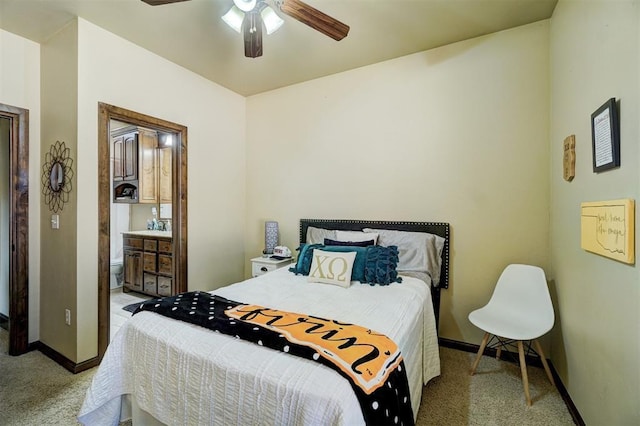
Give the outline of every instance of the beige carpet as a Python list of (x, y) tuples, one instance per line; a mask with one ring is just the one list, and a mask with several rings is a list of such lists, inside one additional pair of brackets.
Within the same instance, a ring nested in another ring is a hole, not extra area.
[[(484, 357), (475, 376), (471, 377), (468, 373), (474, 354), (441, 347), (442, 375), (429, 383), (424, 389), (417, 425), (541, 425), (548, 426), (573, 424), (571, 417), (558, 393), (549, 383), (542, 369), (529, 367), (530, 390), (533, 401), (532, 407), (527, 407), (524, 401), (519, 366), (510, 363), (499, 362), (492, 358)], [(36, 350), (16, 358), (7, 355), (7, 332), (0, 329), (0, 424), (7, 426), (20, 425), (77, 425), (76, 417), (95, 369), (74, 375)]]
[(474, 376), (468, 374), (476, 354), (441, 347), (441, 376), (431, 380), (423, 390), (421, 406), (418, 414), (417, 425), (445, 425), (449, 426), (464, 425), (538, 425), (542, 426), (573, 425), (573, 420), (558, 391), (551, 385), (542, 368), (528, 367), (529, 384), (532, 406), (526, 407), (519, 365), (484, 356)]
[(40, 425), (74, 425), (78, 424), (76, 417), (94, 373), (94, 369), (75, 375), (71, 373), (38, 351), (33, 351), (18, 357), (8, 356), (8, 332), (0, 329), (0, 424), (8, 426), (19, 425), (31, 426)]

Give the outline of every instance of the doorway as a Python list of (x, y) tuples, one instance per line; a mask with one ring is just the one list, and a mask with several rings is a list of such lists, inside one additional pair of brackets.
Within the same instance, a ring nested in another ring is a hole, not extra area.
[(9, 119), (0, 116), (0, 220), (0, 328), (8, 331), (9, 305), (9, 263), (10, 255), (9, 232), (9, 218), (10, 160), (10, 131), (9, 127), (10, 123)]
[(181, 125), (111, 105), (99, 103), (98, 155), (99, 185), (99, 194), (98, 199), (99, 209), (98, 270), (98, 359), (102, 359), (110, 340), (110, 297), (111, 289), (110, 256), (104, 255), (111, 252), (111, 218), (112, 182), (110, 169), (111, 163), (110, 152), (112, 143), (111, 134), (111, 123), (119, 122), (142, 127), (173, 135), (175, 140), (170, 146), (172, 183), (170, 204), (174, 278), (176, 292), (187, 292), (187, 160), (186, 156), (187, 144), (187, 128)]
[(8, 128), (8, 155), (9, 173), (5, 175), (8, 179), (8, 239), (3, 239), (9, 252), (8, 267), (8, 301), (9, 355), (19, 355), (28, 351), (28, 269), (29, 262), (28, 241), (29, 232), (28, 221), (28, 178), (29, 174), (28, 139), (28, 127), (29, 123), (28, 110), (0, 103), (0, 119), (5, 119), (9, 122), (4, 122)]

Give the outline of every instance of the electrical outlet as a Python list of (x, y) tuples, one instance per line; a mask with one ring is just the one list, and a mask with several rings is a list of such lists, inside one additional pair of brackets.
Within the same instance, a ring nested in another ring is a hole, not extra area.
[(67, 325), (71, 325), (71, 311), (69, 309), (65, 309), (65, 324)]

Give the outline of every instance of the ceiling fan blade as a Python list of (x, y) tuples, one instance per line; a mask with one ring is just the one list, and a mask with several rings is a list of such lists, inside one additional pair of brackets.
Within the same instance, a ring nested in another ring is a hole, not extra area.
[(152, 6), (156, 6), (161, 5), (174, 3), (186, 1), (190, 1), (188, 0), (140, 0)]
[(309, 5), (299, 0), (276, 0), (276, 2), (283, 13), (290, 16), (295, 19), (338, 41), (347, 36), (350, 28), (349, 26), (331, 17)]
[(246, 13), (242, 24), (243, 31), (245, 54), (246, 57), (254, 58), (262, 56), (263, 53), (262, 48), (262, 20), (260, 14), (254, 9), (253, 11)]

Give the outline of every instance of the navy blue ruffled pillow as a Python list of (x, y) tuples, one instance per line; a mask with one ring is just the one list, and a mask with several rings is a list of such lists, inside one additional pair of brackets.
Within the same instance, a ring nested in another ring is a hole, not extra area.
[(367, 248), (367, 253), (364, 270), (364, 281), (360, 281), (372, 285), (378, 284), (383, 285), (388, 285), (394, 282), (402, 283), (402, 278), (398, 277), (397, 268), (399, 253), (397, 246), (390, 246), (386, 247), (380, 246), (371, 246)]
[(298, 249), (299, 252), (298, 259), (295, 266), (288, 269), (295, 274), (308, 275), (310, 270), (313, 257), (313, 251), (317, 248), (325, 251), (344, 252), (356, 252), (356, 256), (353, 267), (351, 280), (373, 285), (377, 284), (384, 285), (388, 285), (394, 282), (402, 282), (402, 278), (398, 276), (396, 269), (398, 261), (398, 251), (397, 246), (381, 247), (383, 246), (370, 246), (366, 247), (352, 246), (327, 246), (319, 244), (302, 244)]

